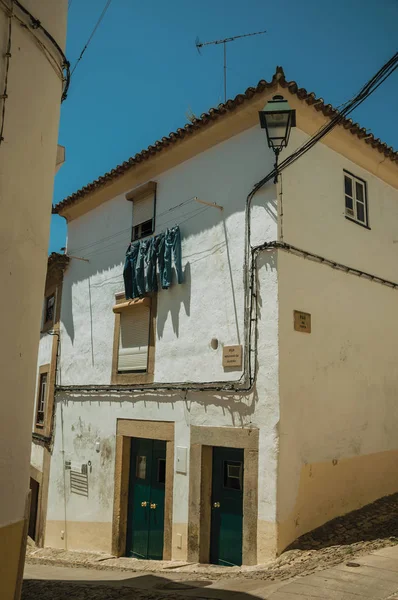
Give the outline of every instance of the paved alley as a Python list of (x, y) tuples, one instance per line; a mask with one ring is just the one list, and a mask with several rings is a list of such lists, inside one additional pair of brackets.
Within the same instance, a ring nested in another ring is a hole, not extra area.
[(384, 600), (398, 598), (398, 546), (382, 549), (312, 574), (283, 581), (262, 580), (257, 578), (239, 577), (217, 580), (196, 579), (188, 574), (174, 573), (159, 574), (100, 570), (32, 564), (26, 564), (22, 600), (96, 600), (177, 600), (183, 597), (187, 598), (229, 600), (269, 599), (274, 600), (357, 600), (361, 598), (373, 600)]

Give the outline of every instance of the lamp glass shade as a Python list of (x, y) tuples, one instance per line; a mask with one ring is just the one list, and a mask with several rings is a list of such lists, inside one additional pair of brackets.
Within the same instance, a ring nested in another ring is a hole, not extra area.
[(287, 145), (289, 139), (291, 128), (296, 125), (295, 116), (295, 110), (291, 109), (287, 101), (281, 96), (275, 96), (272, 100), (267, 103), (263, 110), (259, 112), (261, 128), (265, 128), (269, 147), (280, 150)]

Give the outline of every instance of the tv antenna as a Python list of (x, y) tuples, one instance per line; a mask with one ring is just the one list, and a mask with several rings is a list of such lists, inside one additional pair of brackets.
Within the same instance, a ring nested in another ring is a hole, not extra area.
[(201, 54), (200, 49), (205, 46), (210, 45), (216, 45), (223, 44), (224, 66), (224, 103), (227, 99), (227, 63), (226, 44), (234, 41), (241, 38), (247, 37), (254, 36), (266, 33), (266, 30), (258, 32), (252, 33), (239, 35), (218, 40), (206, 42), (201, 43), (197, 36), (195, 43), (197, 49), (200, 55)]

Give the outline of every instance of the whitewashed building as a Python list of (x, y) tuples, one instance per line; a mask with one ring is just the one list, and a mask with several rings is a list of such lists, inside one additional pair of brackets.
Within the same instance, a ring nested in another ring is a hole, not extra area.
[[(264, 81), (161, 140), (58, 204), (54, 211), (68, 219), (68, 255), (86, 260), (71, 259), (62, 286), (59, 354), (55, 392), (55, 420), (44, 541), (49, 546), (110, 552), (117, 555), (232, 564), (259, 564), (282, 551), (299, 536), (333, 518), (397, 490), (398, 414), (396, 407), (398, 336), (398, 190), (398, 154), (349, 120), (335, 128), (322, 142), (284, 171), (277, 183), (269, 182), (254, 195), (250, 212), (250, 245), (258, 250), (246, 253), (247, 226), (246, 199), (257, 182), (272, 171), (274, 160), (257, 114), (276, 93), (283, 95), (297, 114), (286, 157), (333, 116), (333, 109), (285, 78), (279, 67), (269, 84)], [(171, 286), (129, 302), (124, 295), (123, 274), (124, 254), (131, 239), (157, 234), (178, 225), (181, 231), (183, 283), (177, 283), (175, 272)]]

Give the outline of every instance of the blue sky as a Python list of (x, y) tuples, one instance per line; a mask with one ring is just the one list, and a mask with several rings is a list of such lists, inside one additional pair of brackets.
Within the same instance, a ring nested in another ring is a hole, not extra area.
[[(396, 27), (398, 20), (398, 0), (337, 0), (327, 3), (316, 0), (195, 0), (114, 0), (73, 76), (68, 97), (62, 106), (59, 143), (66, 147), (66, 162), (56, 176), (53, 202), (57, 202), (163, 136), (185, 124), (189, 111), (198, 115), (223, 100), (222, 46), (206, 47), (200, 56), (195, 47), (195, 38), (207, 41), (266, 29), (265, 35), (239, 40), (228, 44), (228, 97), (232, 97), (263, 79), (270, 80), (277, 64), (283, 66), (287, 78), (312, 91), (329, 103), (338, 105), (350, 98), (397, 50)], [(353, 118), (383, 140), (398, 149), (398, 121), (397, 116), (398, 70), (354, 114)], [(105, 4), (105, 0), (70, 0), (66, 55), (73, 66)], [(65, 219), (53, 216), (49, 251), (58, 251), (65, 243)]]

